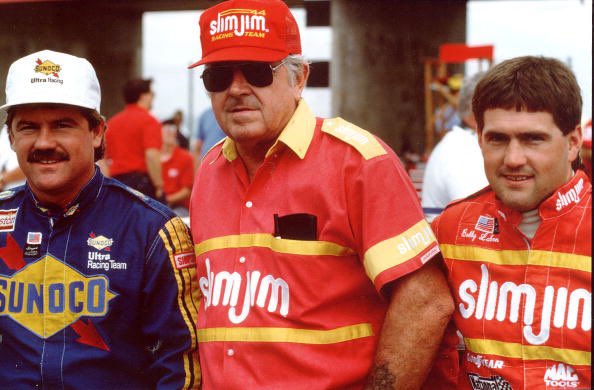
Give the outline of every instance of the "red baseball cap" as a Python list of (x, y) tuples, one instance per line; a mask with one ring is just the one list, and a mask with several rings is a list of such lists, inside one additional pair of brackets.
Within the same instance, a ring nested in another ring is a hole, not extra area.
[(207, 63), (227, 61), (252, 61), (273, 62), (281, 60), (291, 54), (301, 54), (300, 36), (298, 26), (287, 5), (282, 0), (229, 0), (216, 5), (204, 11), (200, 18), (200, 34), (202, 50), (202, 59), (188, 67), (192, 68)]

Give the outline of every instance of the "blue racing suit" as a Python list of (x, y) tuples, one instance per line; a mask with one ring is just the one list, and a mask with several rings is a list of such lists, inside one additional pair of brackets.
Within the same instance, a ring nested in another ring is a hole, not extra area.
[(27, 185), (0, 193), (0, 388), (81, 389), (130, 389), (147, 388), (170, 389), (197, 388), (201, 382), (197, 346), (196, 319), (199, 295), (195, 272), (195, 260), (189, 229), (172, 211), (159, 203), (103, 175), (96, 169), (94, 176), (67, 208), (59, 210), (45, 207), (38, 202)]

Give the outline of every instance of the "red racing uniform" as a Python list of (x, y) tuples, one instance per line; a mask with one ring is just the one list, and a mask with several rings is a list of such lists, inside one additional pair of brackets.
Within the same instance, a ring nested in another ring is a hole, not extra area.
[(315, 117), (302, 100), (297, 109), (251, 181), (232, 141), (227, 138), (208, 153), (200, 166), (193, 189), (190, 217), (197, 258), (197, 276), (204, 295), (198, 318), (200, 359), (202, 363), (203, 389), (362, 389), (372, 364), (387, 305), (381, 290), (387, 284), (418, 269), (439, 251), (435, 238), (423, 216), (416, 193), (396, 155), (373, 135), (339, 118), (325, 120)]
[(444, 212), (432, 225), (444, 257), (448, 272), (448, 281), (455, 299), (456, 309), (453, 318), (456, 328), (463, 334), (465, 349), (460, 364), (459, 389), (550, 389), (591, 388), (591, 226), (592, 186), (584, 172), (578, 171), (570, 181), (558, 189), (539, 205), (540, 224), (533, 238), (527, 238), (518, 228), (522, 215), (501, 203), (489, 188), (448, 206)]

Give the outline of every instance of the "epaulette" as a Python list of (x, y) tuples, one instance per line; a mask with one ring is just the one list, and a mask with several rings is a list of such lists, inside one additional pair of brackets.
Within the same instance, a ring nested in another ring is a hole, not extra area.
[(335, 118), (324, 120), (321, 130), (335, 137), (353, 147), (367, 160), (382, 155), (387, 154), (386, 150), (373, 134), (339, 117)]

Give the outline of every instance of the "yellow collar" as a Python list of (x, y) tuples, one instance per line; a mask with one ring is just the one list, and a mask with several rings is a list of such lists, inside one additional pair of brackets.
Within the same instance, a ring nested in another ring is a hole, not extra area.
[[(303, 99), (301, 98), (293, 115), (283, 130), (274, 144), (270, 148), (266, 154), (266, 157), (280, 147), (279, 141), (290, 148), (300, 159), (304, 158), (313, 138), (316, 122), (315, 117)], [(223, 143), (221, 151), (225, 158), (230, 162), (236, 159), (238, 155), (234, 141), (227, 137)]]

